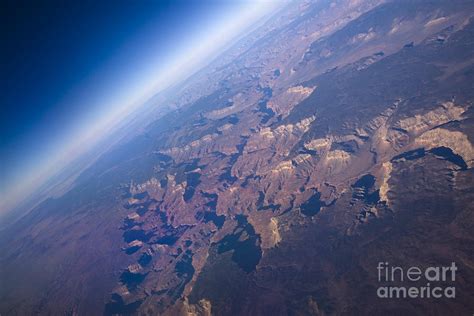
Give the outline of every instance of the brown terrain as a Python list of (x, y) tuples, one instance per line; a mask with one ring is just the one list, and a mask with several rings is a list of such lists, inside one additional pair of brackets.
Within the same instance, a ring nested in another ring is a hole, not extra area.
[[(471, 315), (474, 311), (474, 77), (474, 1), (428, 1), (338, 0), (310, 2), (293, 2), (198, 73), (170, 91), (173, 96), (154, 104), (170, 110), (125, 138), (85, 170), (65, 194), (42, 202), (17, 222), (0, 232), (0, 314), (5, 315), (97, 315), (101, 314), (174, 315), (390, 315), (441, 314)], [(377, 263), (382, 261), (405, 267), (457, 264), (456, 299), (378, 299)]]

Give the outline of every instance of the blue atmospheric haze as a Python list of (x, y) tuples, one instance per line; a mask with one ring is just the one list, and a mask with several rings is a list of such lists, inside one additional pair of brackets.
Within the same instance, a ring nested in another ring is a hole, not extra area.
[[(114, 108), (133, 101), (156, 76), (178, 57), (192, 56), (195, 44), (218, 31), (230, 20), (245, 10), (251, 10), (256, 1), (153, 1), (149, 0), (131, 1), (87, 1), (5, 1), (0, 10), (2, 24), (1, 77), (1, 92), (0, 157), (1, 161), (0, 194), (7, 195), (12, 186), (20, 188), (41, 165), (47, 164), (64, 144), (70, 143), (74, 135), (82, 132)], [(265, 2), (260, 8), (271, 5)]]

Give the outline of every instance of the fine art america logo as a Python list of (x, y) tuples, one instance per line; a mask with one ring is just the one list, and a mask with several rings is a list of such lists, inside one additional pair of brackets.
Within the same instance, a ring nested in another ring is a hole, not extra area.
[(377, 290), (377, 296), (381, 298), (436, 298), (455, 298), (456, 294), (454, 283), (456, 278), (456, 272), (458, 269), (454, 261), (448, 266), (430, 266), (426, 268), (421, 268), (414, 266), (406, 268), (391, 265), (387, 262), (379, 262), (377, 267), (378, 275), (378, 281), (380, 285)]

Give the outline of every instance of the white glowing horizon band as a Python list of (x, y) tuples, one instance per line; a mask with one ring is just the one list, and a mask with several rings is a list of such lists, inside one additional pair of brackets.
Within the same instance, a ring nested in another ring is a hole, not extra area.
[[(214, 32), (204, 40), (200, 39), (195, 40), (189, 47), (194, 49), (191, 57), (184, 48), (180, 56), (171, 61), (165, 69), (156, 70), (160, 73), (154, 81), (147, 78), (151, 83), (139, 90), (129, 94), (127, 100), (123, 100), (122, 105), (104, 113), (93, 123), (88, 125), (94, 128), (84, 128), (74, 131), (67, 137), (68, 142), (58, 145), (59, 150), (50, 150), (50, 154), (53, 158), (37, 166), (33, 165), (28, 168), (29, 178), (27, 182), (21, 177), (15, 180), (8, 189), (2, 189), (2, 198), (0, 204), (0, 214), (18, 205), (20, 197), (27, 197), (35, 191), (50, 178), (56, 174), (58, 170), (65, 167), (74, 160), (85, 153), (117, 123), (137, 109), (152, 96), (173, 84), (198, 70), (206, 58), (216, 54), (235, 39), (245, 28), (250, 26), (276, 8), (282, 2), (276, 1), (257, 1), (246, 7), (238, 14), (234, 14), (234, 20), (226, 17), (226, 21), (220, 21), (222, 27), (218, 32)], [(82, 122), (79, 126), (84, 126), (86, 122)]]

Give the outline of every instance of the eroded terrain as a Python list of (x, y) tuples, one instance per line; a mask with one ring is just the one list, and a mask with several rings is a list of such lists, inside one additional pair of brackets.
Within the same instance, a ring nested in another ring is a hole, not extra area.
[[(2, 281), (0, 311), (10, 314), (39, 313), (99, 314), (240, 315), (427, 313), (472, 313), (474, 298), (474, 189), (473, 185), (474, 147), (474, 4), (466, 1), (342, 1), (291, 4), (176, 91), (176, 97), (168, 101), (176, 109), (144, 128), (143, 133), (115, 147), (81, 175), (72, 189), (61, 197), (43, 203), (8, 230), (2, 232)], [(382, 301), (375, 296), (378, 261), (388, 261), (407, 266), (456, 261), (462, 274), (456, 284), (459, 295), (455, 300), (408, 300)]]

